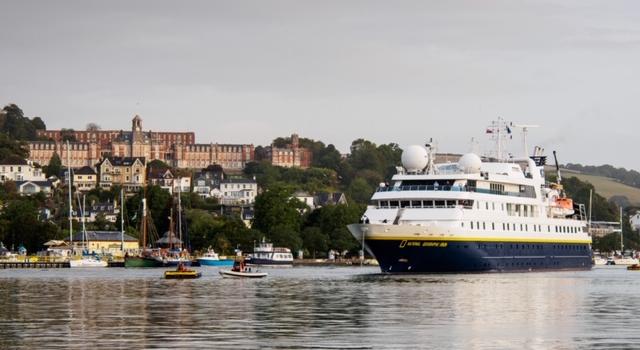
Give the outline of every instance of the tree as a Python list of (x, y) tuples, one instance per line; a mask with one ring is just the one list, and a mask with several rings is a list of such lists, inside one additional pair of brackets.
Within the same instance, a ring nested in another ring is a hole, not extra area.
[(36, 140), (36, 127), (41, 128), (45, 125), (39, 117), (35, 122), (25, 117), (23, 112), (16, 104), (10, 104), (5, 106), (0, 114), (0, 131), (1, 131), (7, 134), (12, 138), (16, 140)]
[(323, 232), (320, 228), (312, 226), (313, 227), (307, 227), (303, 230), (302, 234), (303, 244), (304, 248), (310, 252), (315, 260), (317, 252), (324, 252), (328, 251), (328, 246), (329, 236)]
[(305, 205), (296, 199), (291, 197), (291, 192), (283, 188), (278, 186), (269, 189), (256, 197), (255, 206), (255, 214), (253, 224), (253, 228), (259, 230), (275, 243), (295, 249), (301, 245), (299, 234), (302, 222), (300, 211)]
[(29, 252), (35, 252), (41, 250), (45, 242), (51, 239), (56, 238), (59, 232), (58, 228), (54, 224), (40, 222), (38, 218), (38, 209), (35, 201), (29, 198), (19, 198), (8, 202), (7, 206), (0, 216), (0, 233), (1, 237), (7, 245), (16, 247), (22, 243)]
[(23, 142), (14, 140), (11, 136), (0, 132), (0, 160), (6, 161), (9, 160), (22, 160), (28, 158), (29, 152), (27, 145)]
[(349, 199), (358, 203), (368, 203), (374, 190), (372, 186), (368, 182), (362, 178), (357, 178), (352, 181), (348, 188), (347, 193)]
[(72, 142), (77, 142), (74, 129), (72, 129), (62, 128), (60, 132), (62, 142), (68, 142), (66, 141)]
[(62, 173), (62, 163), (60, 158), (58, 154), (54, 153), (51, 158), (48, 165), (44, 168), (44, 170), (46, 177), (55, 176), (60, 177)]
[(97, 131), (101, 130), (101, 127), (96, 123), (91, 122), (86, 125), (86, 131)]

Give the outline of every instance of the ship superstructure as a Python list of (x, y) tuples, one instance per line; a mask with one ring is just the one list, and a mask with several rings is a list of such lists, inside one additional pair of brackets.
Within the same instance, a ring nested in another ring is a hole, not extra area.
[(591, 239), (588, 230), (584, 206), (575, 204), (565, 196), (561, 184), (545, 182), (544, 172), (545, 157), (541, 155), (542, 150), (537, 147), (532, 157), (518, 161), (506, 161), (498, 159), (482, 159), (474, 153), (464, 154), (457, 163), (436, 164), (435, 151), (430, 143), (425, 147), (412, 145), (403, 151), (401, 166), (389, 185), (383, 184), (376, 190), (360, 223), (349, 225), (350, 231), (378, 261), (383, 272), (454, 272), (568, 269), (591, 269)]

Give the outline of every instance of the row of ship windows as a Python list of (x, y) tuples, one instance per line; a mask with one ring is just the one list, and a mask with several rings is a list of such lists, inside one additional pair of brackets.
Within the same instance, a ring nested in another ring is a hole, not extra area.
[[(535, 232), (543, 232), (544, 227), (542, 226), (547, 226), (547, 232), (552, 232), (552, 226), (556, 233), (580, 233), (580, 227), (574, 226), (543, 225), (539, 225), (519, 224), (520, 231), (524, 232), (529, 231), (530, 225), (534, 233)], [(470, 221), (470, 230), (486, 230), (490, 225), (490, 229), (494, 231), (496, 230), (496, 224), (492, 222), (488, 226), (486, 222), (475, 221)], [(502, 223), (502, 231), (516, 231), (518, 224), (512, 223)], [(466, 222), (461, 222), (461, 226), (464, 227)], [(586, 227), (582, 229), (586, 232), (586, 228)]]
[(376, 205), (378, 209), (409, 208), (452, 208), (461, 207), (465, 209), (478, 209), (507, 211), (508, 215), (520, 217), (537, 217), (539, 211), (537, 206), (533, 205), (506, 203), (485, 202), (470, 200), (404, 200), (400, 201), (396, 200), (382, 200), (380, 201), (374, 201), (373, 205)]

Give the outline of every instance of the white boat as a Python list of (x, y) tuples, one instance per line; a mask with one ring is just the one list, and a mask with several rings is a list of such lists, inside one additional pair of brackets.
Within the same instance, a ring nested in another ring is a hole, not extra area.
[(220, 270), (219, 273), (224, 277), (246, 278), (262, 278), (267, 276), (268, 274), (265, 272), (244, 272), (228, 270)]
[(231, 270), (220, 270), (219, 273), (224, 277), (247, 278), (262, 278), (267, 276), (268, 274), (264, 272), (261, 272), (257, 270), (253, 270), (250, 268), (246, 267), (245, 261), (242, 257), (238, 257), (234, 262), (234, 264)]
[(473, 153), (462, 155), (457, 163), (436, 163), (435, 145), (431, 142), (424, 147), (416, 145), (405, 148), (402, 155), (402, 167), (398, 167), (390, 185), (382, 184), (376, 191), (360, 222), (348, 226), (351, 233), (378, 261), (383, 273), (423, 273), (556, 270), (571, 269), (588, 269), (592, 267), (591, 237), (588, 232), (585, 205), (576, 204), (565, 195), (557, 162), (558, 178), (556, 183), (547, 182), (543, 171), (546, 160), (542, 148), (536, 147), (531, 157), (526, 149), (520, 159), (506, 156), (502, 143), (510, 138), (512, 128), (521, 128), (525, 137), (528, 126), (518, 126), (499, 119), (485, 130), (497, 143), (497, 152), (485, 159)]
[(72, 259), (69, 261), (70, 265), (70, 267), (107, 267), (108, 263), (105, 261), (103, 261), (96, 257), (92, 256), (84, 256), (79, 259)]
[(254, 247), (254, 252), (246, 260), (247, 264), (252, 265), (293, 265), (293, 256), (289, 248), (279, 247), (273, 247), (273, 244), (266, 242), (264, 237), (257, 247)]

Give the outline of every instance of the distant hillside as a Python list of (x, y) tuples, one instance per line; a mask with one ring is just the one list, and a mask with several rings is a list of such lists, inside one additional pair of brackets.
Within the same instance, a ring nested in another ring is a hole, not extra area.
[[(582, 181), (588, 182), (592, 184), (597, 192), (609, 200), (613, 200), (620, 205), (620, 198), (625, 196), (628, 200), (628, 203), (623, 203), (623, 207), (627, 205), (640, 206), (640, 188), (630, 186), (622, 183), (616, 179), (602, 176), (586, 174), (569, 169), (561, 169), (564, 178), (575, 177)], [(548, 167), (547, 172), (555, 173), (555, 169)]]
[(582, 174), (600, 176), (613, 179), (619, 182), (633, 187), (640, 188), (640, 172), (631, 169), (629, 170), (622, 168), (617, 168), (610, 165), (594, 166), (585, 166), (585, 165), (569, 163), (561, 167), (578, 172)]

